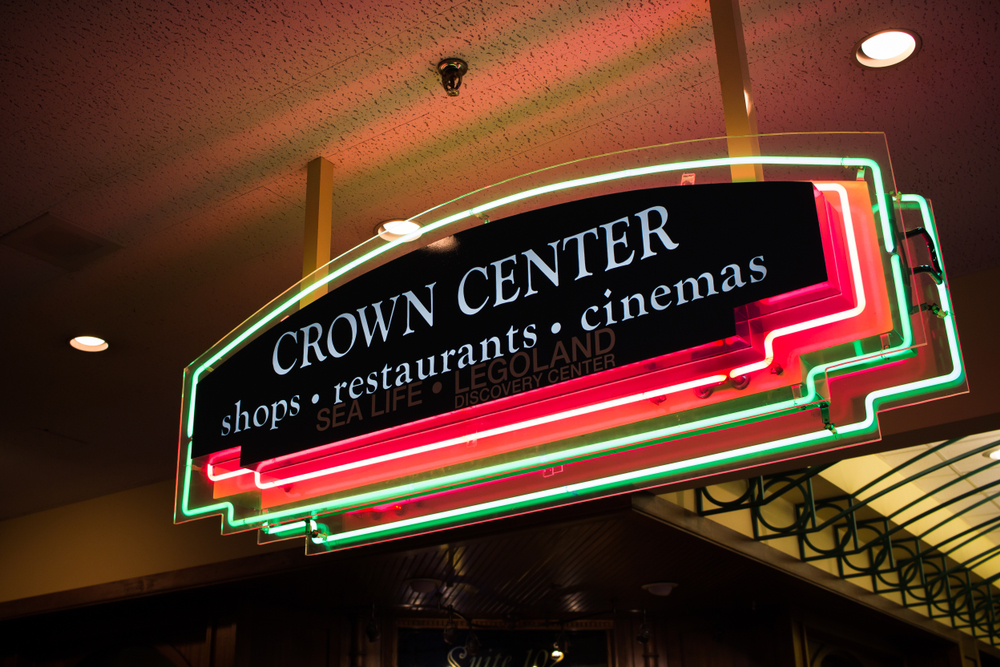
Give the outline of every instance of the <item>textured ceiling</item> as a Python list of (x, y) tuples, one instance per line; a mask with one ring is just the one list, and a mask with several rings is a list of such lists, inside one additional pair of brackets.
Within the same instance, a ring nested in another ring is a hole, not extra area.
[[(0, 300), (5, 379), (0, 398), (0, 519), (169, 478), (174, 473), (181, 370), (199, 354), (300, 276), (306, 163), (319, 155), (334, 163), (335, 252), (354, 246), (385, 218), (411, 214), (477, 187), (537, 168), (599, 153), (725, 133), (708, 2), (534, 1), (275, 2), (268, 5), (142, 0), (99, 4), (79, 2), (5, 3), (0, 10), (0, 186), (0, 237), (48, 213), (122, 247), (81, 269), (70, 272), (0, 244)], [(997, 208), (998, 9), (993, 3), (745, 1), (742, 10), (760, 132), (874, 130), (887, 132), (898, 186), (933, 197), (952, 276), (994, 266), (1000, 254)], [(924, 45), (915, 60), (885, 71), (864, 71), (848, 60), (853, 44), (870, 31), (902, 26), (919, 32)], [(471, 67), (459, 97), (448, 98), (434, 69), (442, 57), (463, 57)], [(65, 340), (81, 332), (100, 334), (113, 343), (105, 355), (85, 355), (69, 349)]]

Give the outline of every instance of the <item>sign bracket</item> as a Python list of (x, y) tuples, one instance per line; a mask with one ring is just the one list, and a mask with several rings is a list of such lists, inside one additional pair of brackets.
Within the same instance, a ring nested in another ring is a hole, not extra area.
[[(710, 6), (723, 104), (729, 157), (747, 157), (760, 155), (756, 117), (756, 109), (753, 98), (740, 11), (739, 0), (710, 0)], [(763, 173), (761, 164), (734, 164), (730, 166), (733, 182), (763, 181)]]
[[(331, 260), (331, 239), (333, 184), (333, 165), (323, 157), (318, 157), (309, 162), (307, 169), (306, 208), (305, 215), (303, 261), (303, 278), (308, 277)], [(301, 298), (300, 309), (327, 293), (326, 285)], [(325, 276), (325, 273), (314, 276), (314, 280), (303, 284), (304, 289)]]

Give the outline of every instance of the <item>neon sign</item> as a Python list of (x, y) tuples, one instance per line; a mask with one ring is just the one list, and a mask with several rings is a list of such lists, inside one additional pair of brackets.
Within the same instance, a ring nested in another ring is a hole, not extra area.
[[(587, 499), (878, 439), (877, 411), (965, 389), (946, 286), (912, 273), (908, 245), (897, 245), (900, 212), (883, 193), (878, 163), (847, 158), (793, 158), (781, 156), (755, 158), (764, 164), (839, 165), (870, 169), (871, 186), (866, 182), (817, 182), (810, 224), (817, 233), (812, 251), (786, 252), (824, 267), (823, 275), (815, 274), (728, 307), (733, 331), (651, 354), (641, 349), (627, 363), (602, 363), (598, 368), (591, 338), (590, 366), (574, 378), (572, 356), (550, 383), (524, 385), (512, 397), (488, 394), (472, 404), (473, 388), (495, 392), (513, 379), (500, 377), (500, 368), (510, 369), (511, 350), (495, 349), (493, 369), (480, 358), (453, 369), (450, 410), (310, 445), (246, 456), (240, 446), (201, 445), (195, 410), (199, 384), (209, 391), (235, 349), (267, 350), (274, 372), (319, 362), (320, 338), (309, 326), (315, 323), (305, 308), (296, 321), (289, 317), (287, 327), (274, 326), (299, 302), (301, 290), (287, 295), (187, 369), (181, 432), (176, 521), (221, 515), (225, 533), (256, 529), (262, 541), (306, 536), (307, 551), (322, 552)], [(538, 188), (447, 217), (428, 225), (426, 231), (508, 203), (579, 185), (742, 161), (727, 159), (656, 165)], [(629, 240), (622, 224), (598, 240), (608, 259), (605, 266), (668, 244), (652, 231), (661, 221), (650, 214), (632, 222), (639, 233)], [(479, 293), (468, 292), (464, 305), (470, 311), (489, 301), (511, 299), (515, 283), (505, 279), (514, 264), (477, 264), (460, 275), (482, 280)], [(300, 392), (296, 416), (310, 411), (318, 434), (348, 425), (350, 403), (324, 403)], [(412, 317), (399, 319), (399, 334), (427, 322), (428, 298), (395, 294)], [(393, 243), (371, 251), (326, 276), (334, 282), (390, 250)], [(595, 329), (606, 328), (615, 311), (585, 310), (579, 324)], [(268, 419), (256, 419), (248, 411), (244, 424), (259, 423), (260, 433), (269, 428), (282, 399), (250, 402), (270, 406)], [(934, 240), (933, 223), (926, 201), (903, 198), (902, 207), (916, 207)], [(394, 386), (384, 396), (386, 404), (413, 400)], [(327, 317), (356, 312), (359, 321), (378, 298)], [(357, 327), (363, 335), (375, 337), (374, 317)], [(330, 382), (347, 399), (351, 381)], [(540, 253), (534, 287), (545, 283)], [(206, 420), (223, 433), (225, 416)], [(757, 264), (771, 269), (772, 251)], [(583, 261), (572, 267), (573, 277), (582, 273)], [(596, 314), (608, 315), (599, 328)]]

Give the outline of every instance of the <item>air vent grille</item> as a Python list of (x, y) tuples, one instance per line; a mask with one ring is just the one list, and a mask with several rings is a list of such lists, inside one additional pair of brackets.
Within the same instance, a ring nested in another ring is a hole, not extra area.
[(101, 257), (122, 247), (50, 214), (46, 213), (0, 238), (0, 243), (53, 265), (68, 270), (77, 270)]

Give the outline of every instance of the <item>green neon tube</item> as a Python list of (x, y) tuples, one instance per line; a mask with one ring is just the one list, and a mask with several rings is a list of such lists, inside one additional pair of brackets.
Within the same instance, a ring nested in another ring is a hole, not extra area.
[(291, 531), (304, 529), (308, 523), (304, 520), (294, 522), (275, 526), (270, 526), (265, 523), (262, 528), (266, 534), (279, 534)]

